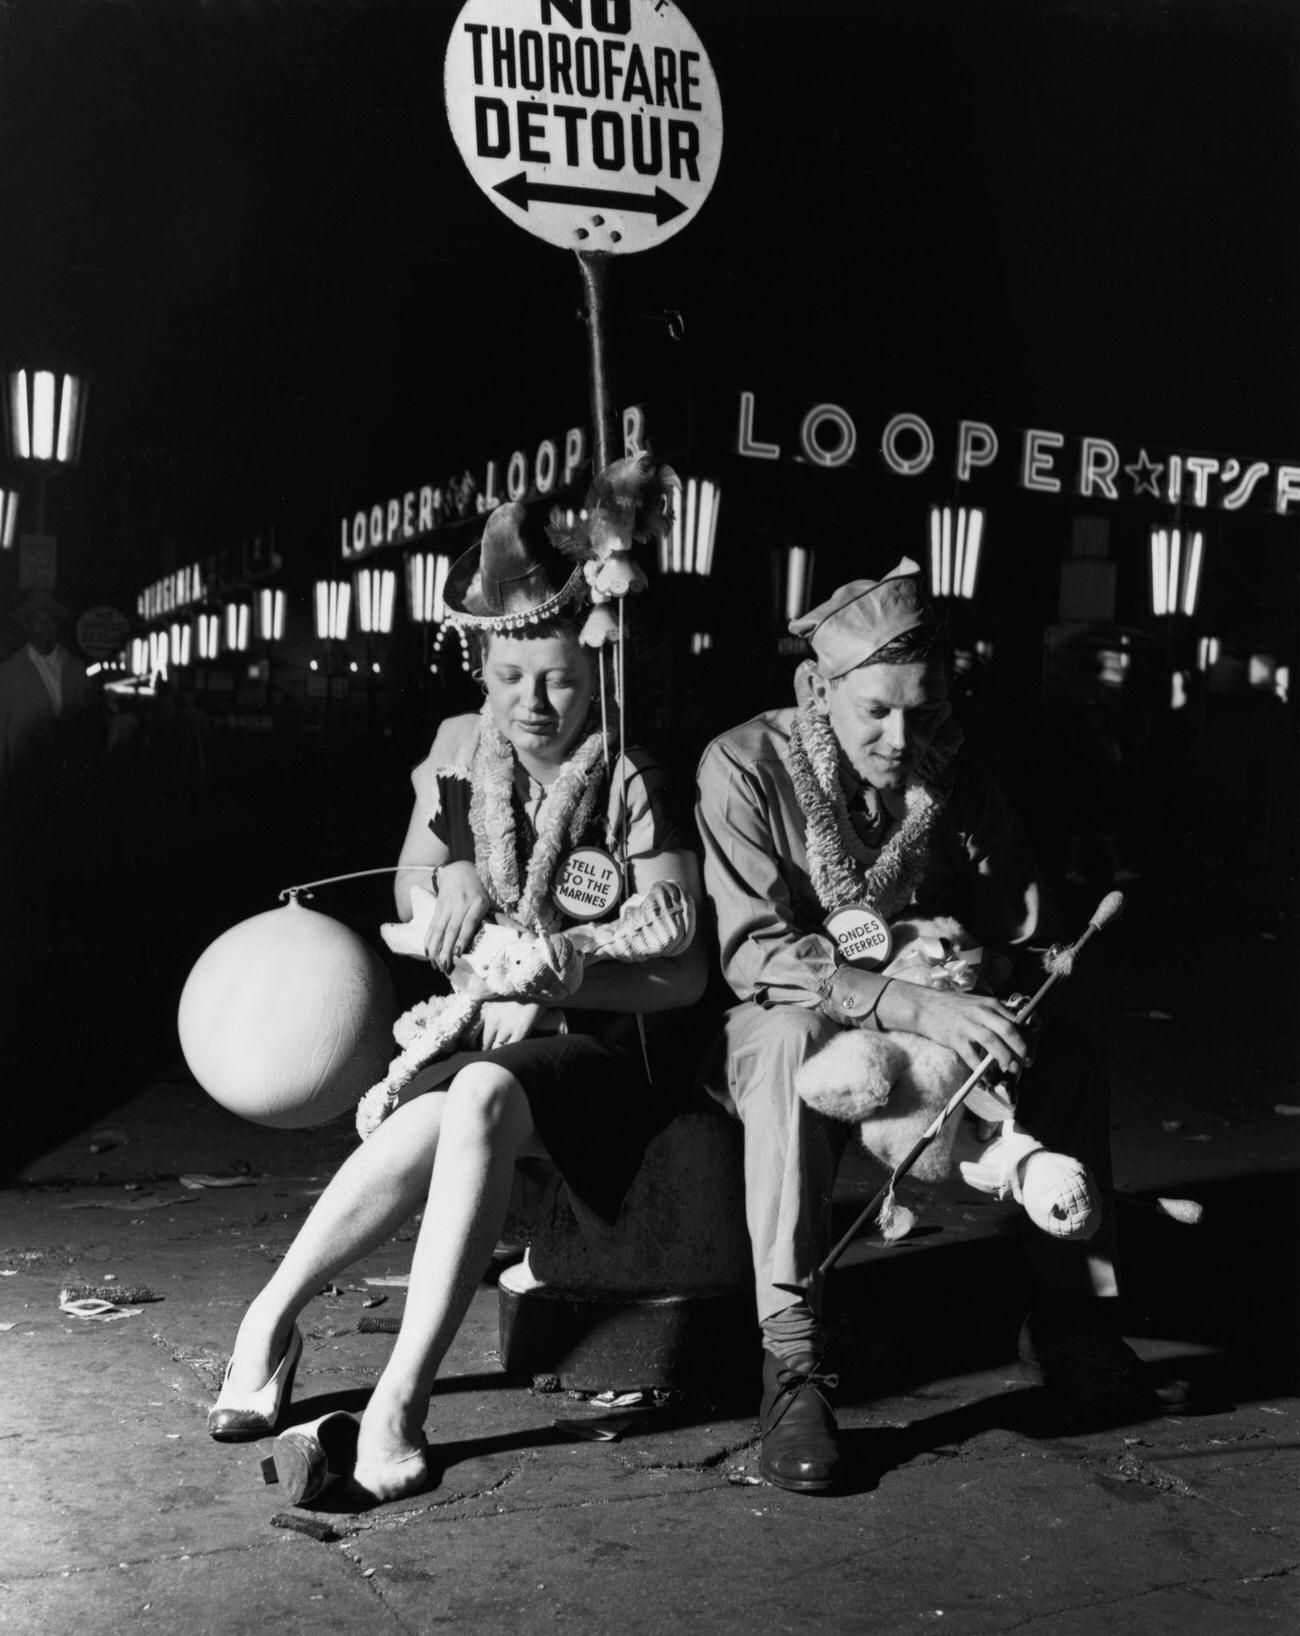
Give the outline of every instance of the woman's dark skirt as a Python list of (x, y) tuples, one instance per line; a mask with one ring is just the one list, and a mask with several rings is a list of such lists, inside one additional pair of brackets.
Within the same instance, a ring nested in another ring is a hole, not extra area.
[(568, 1011), (569, 1033), (533, 1037), (491, 1050), (463, 1050), (424, 1067), (404, 1090), (402, 1102), (424, 1092), (445, 1088), (461, 1069), (474, 1062), (490, 1062), (505, 1069), (517, 1079), (526, 1093), (537, 1134), (572, 1193), (600, 1217), (613, 1222), (640, 1166), (647, 1145), (669, 1121), (680, 1105), (678, 1081), (671, 1075), (648, 1082), (634, 1018), (605, 1012)]

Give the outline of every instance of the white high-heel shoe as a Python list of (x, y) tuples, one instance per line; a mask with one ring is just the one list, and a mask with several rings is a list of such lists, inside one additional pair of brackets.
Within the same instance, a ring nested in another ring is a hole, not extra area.
[(207, 1431), (217, 1441), (250, 1441), (270, 1435), (290, 1395), (303, 1347), (301, 1333), (294, 1323), (285, 1352), (275, 1372), (263, 1386), (253, 1391), (234, 1391), (229, 1388), (229, 1376), (233, 1361), (228, 1365), (220, 1393), (207, 1418)]

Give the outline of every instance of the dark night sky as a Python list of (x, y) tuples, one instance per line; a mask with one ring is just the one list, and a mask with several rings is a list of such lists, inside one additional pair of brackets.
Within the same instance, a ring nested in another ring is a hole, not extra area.
[[(1300, 458), (1300, 95), (1300, 7), (1270, 0), (861, 0), (855, 5), (694, 0), (687, 6), (720, 79), (727, 126), (719, 183), (699, 219), (664, 247), (617, 264), (616, 383), (625, 399), (709, 384), (1005, 422), (1271, 457)], [(442, 56), (458, 5), (438, 0), (6, 0), (0, 8), (0, 354), (15, 361), (56, 356), (94, 374), (83, 471), (51, 495), (60, 536), (82, 537), (101, 588), (125, 598), (170, 543), (182, 562), (273, 515), (325, 529), (346, 497), (376, 497), (586, 417), (577, 274), (571, 257), (513, 228), (476, 190), (452, 145), (442, 106)], [(680, 309), (683, 344), (634, 314)]]

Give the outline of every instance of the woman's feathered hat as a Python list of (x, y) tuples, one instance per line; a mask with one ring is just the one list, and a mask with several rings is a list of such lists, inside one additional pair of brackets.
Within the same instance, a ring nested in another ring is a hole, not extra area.
[(443, 591), (448, 623), (472, 629), (506, 632), (545, 621), (584, 597), (587, 588), (582, 569), (557, 550), (543, 521), (517, 501), (499, 505), (489, 516), (481, 540), (451, 566)]
[(498, 631), (512, 630), (545, 621), (573, 603), (589, 599), (593, 606), (580, 635), (584, 644), (595, 647), (617, 638), (618, 627), (607, 605), (644, 589), (648, 579), (632, 556), (633, 543), (661, 544), (673, 526), (673, 496), (681, 484), (672, 469), (643, 453), (611, 463), (591, 484), (582, 510), (566, 528), (544, 524), (539, 514), (516, 501), (503, 504), (490, 513), (481, 541), (451, 565), (443, 595), (448, 621), (459, 626)]

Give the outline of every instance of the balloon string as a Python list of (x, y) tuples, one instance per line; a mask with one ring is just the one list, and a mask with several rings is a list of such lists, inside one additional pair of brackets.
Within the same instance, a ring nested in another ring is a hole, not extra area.
[[(616, 669), (616, 698), (618, 713), (621, 831), (619, 839), (619, 867), (625, 894), (629, 884), (627, 787), (626, 726), (627, 697), (626, 693), (624, 599), (618, 601), (618, 644), (614, 661)], [(649, 1057), (647, 1033), (643, 1014), (636, 1013), (635, 1018), (647, 1083), (653, 1085), (653, 1074)]]
[(605, 650), (603, 645), (597, 650), (604, 766), (607, 777), (610, 770), (608, 711), (606, 681)]
[(422, 867), (418, 865), (395, 864), (341, 874), (288, 887), (281, 890), (278, 895), (280, 902), (296, 897), (301, 893), (308, 892), (311, 888), (384, 873), (394, 873), (405, 869)]

